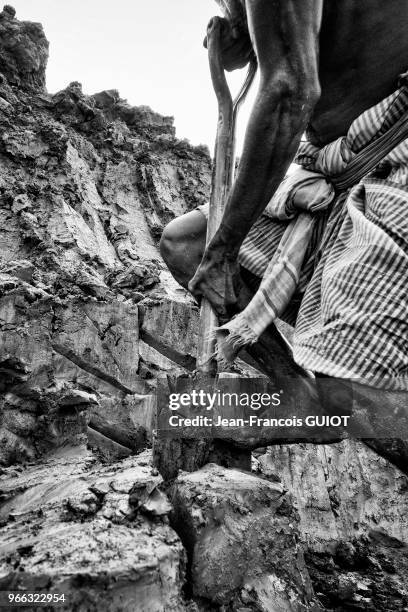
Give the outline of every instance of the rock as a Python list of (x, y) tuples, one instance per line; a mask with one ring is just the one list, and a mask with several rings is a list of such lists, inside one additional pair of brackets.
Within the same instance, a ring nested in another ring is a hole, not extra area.
[(262, 474), (268, 477), (278, 475), (285, 487), (293, 493), (294, 503), (299, 513), (302, 539), (308, 546), (317, 551), (328, 551), (338, 541), (351, 541), (355, 538), (368, 534), (371, 529), (381, 529), (388, 534), (408, 544), (408, 526), (406, 517), (408, 516), (408, 480), (405, 475), (361, 442), (349, 440), (338, 444), (317, 446), (301, 444), (270, 447), (265, 455), (258, 457)]
[(148, 454), (103, 467), (90, 455), (83, 452), (82, 456), (63, 456), (51, 458), (40, 467), (31, 467), (15, 475), (1, 476), (0, 531), (0, 589), (5, 590), (31, 590), (65, 594), (65, 604), (57, 606), (62, 610), (99, 611), (185, 610), (182, 592), (185, 567), (185, 554), (178, 536), (168, 525), (166, 518), (171, 508), (165, 494), (160, 491), (161, 477), (152, 475)]
[(48, 57), (48, 49), (49, 45), (40, 24), (29, 22), (21, 22), (15, 19), (15, 10), (7, 4), (0, 15), (0, 70), (11, 84), (26, 87), (34, 88), (41, 91), (45, 89), (45, 73)]
[(107, 436), (92, 427), (88, 427), (87, 432), (87, 447), (94, 452), (99, 458), (105, 462), (110, 463), (120, 460), (133, 454), (132, 449), (117, 442), (112, 436), (110, 430)]
[(114, 277), (110, 279), (111, 286), (114, 288), (130, 289), (138, 291), (142, 291), (150, 288), (158, 283), (159, 283), (159, 277), (154, 266), (150, 262), (145, 263), (134, 263), (128, 266), (125, 270), (121, 271), (114, 275)]
[(110, 90), (105, 90), (95, 94), (92, 97), (97, 107), (103, 109), (110, 108), (119, 101), (120, 97), (119, 92), (114, 89)]
[[(159, 351), (171, 360), (188, 370), (194, 369), (197, 346), (199, 314), (197, 308), (192, 308), (190, 304), (166, 299), (152, 304), (142, 302), (140, 306), (141, 314), (141, 337), (143, 341)], [(167, 323), (172, 320), (171, 326)]]
[(171, 501), (174, 508), (171, 522), (179, 534), (189, 554), (192, 588), (195, 596), (204, 598), (214, 605), (225, 605), (235, 609), (250, 603), (257, 610), (313, 610), (313, 594), (299, 541), (297, 518), (289, 497), (281, 485), (263, 480), (246, 473), (210, 464), (200, 470), (190, 474), (182, 473), (171, 488)]
[(34, 264), (27, 260), (8, 261), (4, 266), (3, 265), (1, 270), (4, 274), (8, 274), (12, 276), (20, 279), (29, 283), (31, 282), (35, 268)]
[(3, 6), (3, 10), (2, 15), (4, 19), (9, 18), (9, 19), (13, 19), (14, 18), (16, 14), (16, 10), (12, 6), (8, 5)]
[[(36, 456), (64, 442), (81, 443), (87, 434), (86, 421), (94, 407), (119, 414), (124, 407), (134, 406), (133, 412), (137, 412), (136, 394), (146, 390), (145, 383), (138, 378), (138, 311), (133, 305), (114, 301), (110, 304), (89, 300), (72, 300), (63, 306), (54, 302), (52, 296), (23, 281), (8, 276), (6, 294), (0, 299), (1, 337), (0, 361), (7, 377), (4, 382), (4, 400), (0, 395), (0, 436), (3, 432), (9, 441), (0, 454), (0, 460), (7, 463), (13, 456), (13, 439), (17, 448), (30, 447), (30, 456)], [(152, 412), (151, 402), (148, 398), (148, 406), (142, 410), (139, 420), (135, 417), (125, 425), (129, 438), (133, 438), (132, 450), (140, 450), (148, 436), (145, 425), (151, 430), (151, 422), (144, 416)], [(25, 417), (25, 425), (16, 430), (16, 424), (28, 413), (31, 419)], [(21, 264), (18, 271), (31, 269)], [(11, 405), (9, 397), (18, 398)], [(10, 432), (18, 438), (10, 437)]]
[(118, 386), (122, 390), (131, 394), (133, 387), (133, 383), (137, 381), (138, 355), (138, 310), (131, 305), (113, 301), (108, 304), (92, 301), (72, 301), (67, 305), (55, 308), (54, 333), (52, 337), (52, 346), (55, 351), (63, 355), (81, 367)]
[(355, 576), (348, 574), (350, 575), (343, 575), (339, 577), (338, 595), (339, 599), (343, 601), (350, 601), (356, 593), (357, 587), (357, 582)]
[[(408, 604), (408, 598), (405, 586), (408, 563), (407, 546), (398, 541), (388, 537), (384, 533), (373, 531), (369, 537), (362, 537), (351, 542), (340, 542), (335, 553), (317, 553), (309, 550), (306, 554), (306, 559), (310, 575), (319, 600), (325, 609), (358, 609), (369, 610), (373, 612), (380, 610), (400, 611)], [(351, 545), (354, 551), (352, 560), (348, 555), (345, 563), (338, 551)], [(395, 561), (395, 565), (390, 572), (389, 562), (390, 555)]]
[[(161, 303), (167, 296), (185, 310), (184, 318), (197, 317), (191, 301), (170, 276), (157, 248), (160, 230), (170, 219), (208, 198), (211, 166), (208, 154), (174, 138), (173, 121), (145, 107), (130, 107), (114, 89), (87, 97), (77, 81), (51, 97), (44, 92), (47, 43), (39, 25), (19, 22), (9, 7), (0, 16), (0, 96), (13, 116), (13, 122), (0, 112), (0, 372), (0, 437), (3, 441), (0, 452), (2, 464), (35, 458), (63, 443), (82, 444), (89, 434), (93, 447), (103, 454), (119, 451), (117, 445), (136, 453), (151, 440), (154, 406), (151, 400), (151, 387), (145, 381), (174, 367), (186, 370), (156, 347), (144, 342), (146, 359), (139, 361), (140, 302)], [(95, 397), (96, 403), (67, 404), (67, 396), (78, 397), (83, 392)], [(195, 366), (190, 354), (183, 354), (188, 340), (177, 356), (189, 368)], [(6, 394), (19, 400), (5, 401)]]
[(1, 97), (0, 98), (0, 110), (4, 112), (6, 112), (10, 110), (11, 109), (11, 105), (8, 101)]
[(154, 378), (159, 375), (164, 373), (176, 376), (187, 373), (187, 370), (161, 353), (150, 345), (140, 340), (139, 345), (139, 354), (146, 373), (150, 378)]
[[(331, 446), (299, 445), (270, 447), (266, 453), (258, 457), (258, 467), (262, 475), (273, 480), (278, 474), (284, 487), (292, 492), (294, 506), (300, 515), (300, 537), (305, 548), (307, 565), (315, 591), (324, 609), (341, 609), (345, 606), (375, 611), (380, 609), (399, 610), (406, 604), (406, 573), (408, 565), (408, 529), (407, 525), (408, 481), (404, 474), (361, 442), (348, 440)], [(394, 581), (389, 582), (389, 557), (396, 558), (398, 571)]]
[(131, 449), (136, 452), (146, 447), (147, 441), (151, 441), (156, 403), (156, 399), (153, 393), (148, 395), (134, 394), (127, 395), (122, 398), (114, 397), (105, 397), (90, 409), (90, 424), (92, 428), (109, 437), (113, 440)]
[(146, 127), (149, 131), (153, 131), (166, 134), (175, 135), (175, 129), (173, 126), (173, 117), (164, 117), (154, 112), (151, 108), (147, 106), (133, 107), (126, 103), (126, 101), (121, 100), (116, 104), (115, 111), (120, 118), (129, 126), (136, 125), (140, 128)]

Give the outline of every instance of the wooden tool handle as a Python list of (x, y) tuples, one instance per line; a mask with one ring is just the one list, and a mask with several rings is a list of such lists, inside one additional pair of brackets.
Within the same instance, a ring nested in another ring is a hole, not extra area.
[[(256, 63), (251, 63), (244, 83), (237, 97), (233, 102), (222, 64), (221, 49), (221, 23), (219, 18), (214, 18), (210, 23), (207, 34), (208, 52), (211, 77), (218, 103), (218, 119), (211, 190), (207, 230), (206, 245), (210, 242), (217, 230), (221, 221), (224, 209), (233, 180), (235, 156), (235, 131), (237, 115), (252, 82), (256, 71)], [(201, 305), (197, 358), (197, 369), (200, 373), (210, 376), (216, 375), (217, 370), (217, 364), (214, 358), (215, 344), (212, 333), (219, 322), (208, 300), (204, 298)]]

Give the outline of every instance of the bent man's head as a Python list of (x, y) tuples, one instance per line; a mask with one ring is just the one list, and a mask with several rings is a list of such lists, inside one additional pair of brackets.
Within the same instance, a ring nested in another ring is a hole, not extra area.
[(246, 15), (244, 5), (244, 0), (215, 0), (222, 12), (225, 18), (231, 23), (232, 27), (235, 27), (241, 25), (245, 27), (247, 22)]

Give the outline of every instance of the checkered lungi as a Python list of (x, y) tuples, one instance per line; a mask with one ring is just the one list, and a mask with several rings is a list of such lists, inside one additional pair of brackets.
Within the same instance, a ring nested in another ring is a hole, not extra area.
[[(354, 379), (377, 388), (405, 390), (408, 385), (408, 138), (385, 155), (374, 171), (361, 178), (353, 187), (344, 191), (328, 191), (315, 208), (303, 204), (296, 213), (296, 173), (283, 183), (262, 215), (251, 229), (240, 250), (239, 259), (242, 266), (263, 279), (260, 289), (246, 310), (220, 329), (228, 332), (238, 347), (256, 340), (274, 318), (279, 317), (294, 325), (295, 329), (293, 350), (295, 362), (307, 369), (331, 376)], [(406, 116), (408, 109), (408, 88), (403, 80), (399, 89), (383, 101), (364, 113), (353, 122), (346, 136), (320, 149), (307, 142), (302, 142), (295, 160), (307, 172), (315, 173), (316, 182), (306, 185), (312, 202), (321, 183), (341, 175), (355, 158)], [(299, 231), (288, 250), (281, 242), (289, 225), (293, 228), (297, 222)], [(284, 252), (283, 266), (275, 255)], [(304, 184), (304, 174), (299, 175), (299, 185)], [(278, 266), (270, 266), (275, 257)], [(299, 264), (299, 252), (302, 248), (302, 257)], [(283, 213), (286, 204), (287, 218)]]

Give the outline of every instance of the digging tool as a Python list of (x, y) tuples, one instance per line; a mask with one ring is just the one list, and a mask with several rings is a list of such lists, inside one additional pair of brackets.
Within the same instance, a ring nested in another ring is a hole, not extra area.
[[(218, 119), (208, 224), (206, 242), (212, 239), (220, 223), (227, 198), (233, 181), (234, 167), (235, 131), (238, 112), (253, 81), (256, 71), (255, 59), (250, 63), (245, 80), (237, 96), (233, 102), (222, 65), (221, 50), (221, 23), (219, 18), (214, 18), (210, 24), (207, 38), (210, 70), (213, 85), (218, 103)], [(159, 429), (154, 445), (154, 463), (166, 481), (175, 477), (180, 469), (187, 471), (197, 470), (210, 460), (230, 466), (238, 465), (250, 467), (250, 451), (233, 448), (221, 441), (191, 435), (191, 429), (184, 438), (182, 431), (177, 439), (171, 436), (166, 437)], [(217, 363), (214, 358), (215, 346), (212, 333), (218, 324), (217, 317), (208, 300), (203, 299), (200, 312), (200, 321), (196, 373), (187, 383), (192, 389), (201, 380), (215, 377), (217, 373)], [(174, 380), (168, 377), (167, 382), (161, 381), (166, 387), (165, 391), (177, 391), (183, 381), (179, 378)], [(162, 412), (168, 416), (168, 403), (161, 401), (159, 392), (157, 412), (158, 428)]]
[[(206, 244), (208, 245), (216, 232), (221, 221), (224, 209), (233, 180), (235, 161), (235, 138), (237, 117), (239, 110), (245, 99), (256, 73), (256, 60), (251, 61), (245, 80), (237, 96), (233, 102), (222, 64), (220, 30), (221, 32), (221, 22), (219, 18), (214, 18), (209, 26), (207, 37), (209, 63), (212, 82), (218, 103), (218, 118), (211, 191), (207, 229)], [(215, 348), (214, 331), (218, 324), (217, 317), (208, 300), (203, 298), (200, 311), (200, 323), (197, 356), (197, 372), (209, 376), (215, 375), (217, 371), (217, 364), (214, 358)]]

